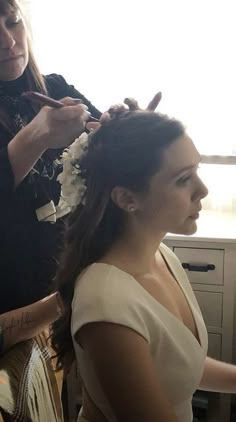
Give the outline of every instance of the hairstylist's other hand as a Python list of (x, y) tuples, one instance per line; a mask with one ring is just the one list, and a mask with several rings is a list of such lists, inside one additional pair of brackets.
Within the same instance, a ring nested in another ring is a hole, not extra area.
[(87, 111), (87, 107), (78, 101), (68, 97), (61, 100), (66, 106), (59, 109), (52, 108), (47, 106), (43, 107), (37, 115), (28, 126), (35, 133), (35, 139), (43, 145), (45, 149), (52, 148), (62, 148), (67, 146), (73, 142), (84, 130), (86, 122), (91, 114)]
[[(148, 111), (155, 111), (160, 102), (162, 97), (162, 93), (158, 92), (152, 99), (149, 103), (146, 109)], [(121, 110), (125, 110), (126, 109), (124, 105), (123, 104), (119, 104), (113, 106), (107, 111), (103, 113), (100, 119), (100, 121), (104, 121), (110, 118), (111, 114), (112, 114), (112, 110), (116, 110), (120, 108)], [(129, 110), (142, 110), (139, 106), (137, 101), (133, 98), (127, 97), (129, 98), (125, 98), (124, 103), (128, 106)], [(86, 128), (89, 130), (93, 130), (99, 127), (101, 123), (97, 122), (90, 122), (86, 124)]]
[[(162, 93), (160, 92), (158, 92), (152, 99), (149, 103), (146, 109), (148, 111), (155, 111), (160, 102), (162, 97)], [(127, 97), (129, 98), (125, 98), (124, 103), (124, 104), (128, 105), (129, 109), (132, 110), (142, 110), (139, 105), (137, 101), (133, 98)]]

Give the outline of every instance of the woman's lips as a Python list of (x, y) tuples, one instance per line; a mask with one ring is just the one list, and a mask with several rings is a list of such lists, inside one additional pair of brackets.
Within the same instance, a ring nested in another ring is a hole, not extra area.
[(191, 218), (194, 219), (198, 219), (199, 217), (199, 212), (197, 213), (192, 215)]
[(21, 55), (17, 55), (15, 56), (11, 56), (0, 60), (0, 63), (2, 63), (16, 60), (21, 57)]

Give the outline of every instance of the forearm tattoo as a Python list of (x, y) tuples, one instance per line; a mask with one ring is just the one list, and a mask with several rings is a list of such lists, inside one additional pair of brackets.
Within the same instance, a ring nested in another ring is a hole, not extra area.
[(32, 324), (33, 320), (32, 316), (30, 312), (22, 312), (19, 316), (15, 316), (2, 318), (0, 317), (0, 356), (3, 352), (6, 344), (6, 340), (10, 339), (13, 335), (17, 336), (17, 334), (18, 330), (26, 328), (29, 324)]

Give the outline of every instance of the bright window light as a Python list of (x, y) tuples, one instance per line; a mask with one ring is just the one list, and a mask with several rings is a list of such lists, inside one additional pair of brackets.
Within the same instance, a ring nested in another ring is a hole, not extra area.
[[(180, 119), (186, 126), (188, 133), (193, 139), (201, 154), (212, 155), (236, 155), (236, 139), (235, 108), (236, 88), (235, 77), (236, 73), (235, 46), (236, 35), (235, 14), (235, 0), (118, 0), (92, 0), (88, 1), (70, 0), (66, 2), (59, 0), (27, 0), (31, 5), (31, 17), (36, 57), (43, 73), (60, 73), (103, 112), (112, 104), (121, 102), (127, 96), (135, 97), (143, 108), (157, 91), (162, 91), (163, 97), (159, 109), (162, 112)], [(220, 211), (236, 211), (236, 166), (203, 165), (200, 170), (200, 174), (210, 189), (210, 193), (204, 202), (204, 208)]]
[(236, 33), (234, 0), (141, 0), (92, 0), (88, 1), (70, 0), (31, 0), (31, 10), (36, 56), (43, 72), (48, 73), (53, 72), (60, 73), (94, 103), (101, 111), (129, 96), (137, 98), (142, 106), (148, 103), (153, 94), (160, 90), (163, 94), (160, 111), (181, 119), (202, 154), (236, 155), (236, 143), (235, 106), (236, 90), (235, 77), (236, 73), (235, 48)]

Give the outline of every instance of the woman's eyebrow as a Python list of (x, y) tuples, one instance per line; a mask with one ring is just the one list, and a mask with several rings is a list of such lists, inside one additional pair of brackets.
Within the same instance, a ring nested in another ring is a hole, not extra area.
[(191, 164), (193, 165), (189, 165), (185, 167), (183, 167), (179, 169), (175, 172), (173, 173), (172, 177), (174, 177), (174, 178), (189, 170), (191, 170), (197, 166), (194, 164), (195, 165)]
[(172, 178), (175, 178), (186, 172), (190, 170), (192, 170), (197, 168), (201, 160), (199, 159), (200, 160), (196, 163), (181, 168), (172, 174)]

